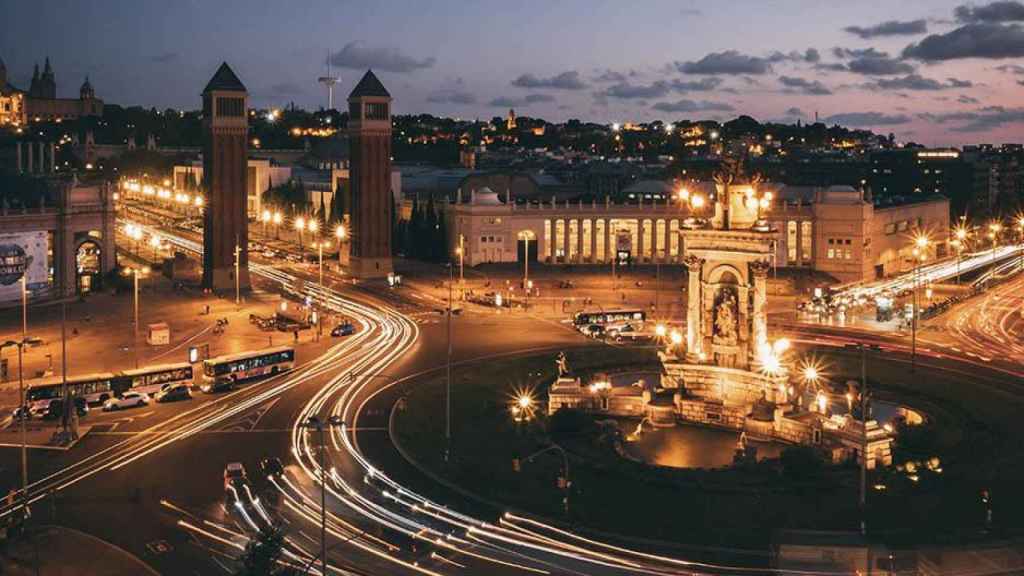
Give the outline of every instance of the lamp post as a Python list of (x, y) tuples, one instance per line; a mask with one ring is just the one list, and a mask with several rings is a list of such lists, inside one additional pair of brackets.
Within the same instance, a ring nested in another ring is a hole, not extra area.
[(279, 211), (275, 211), (272, 216), (272, 221), (274, 225), (275, 235), (275, 239), (279, 239), (279, 231), (280, 225), (283, 220), (283, 214)]
[(464, 236), (459, 233), (459, 245), (456, 249), (456, 253), (459, 257), (460, 283), (460, 300), (465, 300), (464, 271)]
[(999, 233), (1000, 233), (1002, 229), (1002, 225), (999, 221), (995, 221), (989, 224), (989, 228), (990, 232), (989, 237), (992, 243), (992, 261), (994, 265), (996, 257), (996, 251)]
[(153, 250), (153, 259), (155, 263), (157, 259), (157, 252), (161, 244), (159, 236), (153, 235), (150, 239), (149, 243)]
[(959, 286), (960, 282), (960, 264), (963, 250), (965, 249), (968, 235), (968, 229), (961, 224), (954, 231), (954, 238), (952, 243), (957, 252), (957, 258), (956, 262), (957, 270), (956, 281)]
[(264, 209), (261, 214), (260, 220), (262, 225), (262, 232), (265, 239), (266, 236), (266, 229), (267, 223), (271, 221), (272, 215), (269, 209)]
[(347, 230), (343, 224), (338, 224), (335, 230), (335, 235), (337, 239), (338, 245), (338, 260), (339, 268), (343, 265), (342, 256), (342, 242), (346, 239), (347, 235)]
[(911, 368), (912, 372), (916, 372), (916, 349), (918, 318), (918, 310), (920, 275), (920, 265), (927, 257), (927, 248), (930, 243), (929, 239), (925, 236), (918, 236), (914, 243), (913, 254), (915, 262), (913, 284), (912, 313), (912, 359)]
[(27, 338), (27, 316), (28, 300), (27, 277), (27, 269), (22, 275), (21, 279), (22, 305), (22, 329), (22, 339)]
[(235, 284), (236, 292), (236, 298), (235, 300), (236, 306), (240, 304), (240, 259), (241, 249), (236, 235), (236, 243), (234, 249)]
[(448, 265), (449, 271), (449, 284), (447, 314), (447, 324), (446, 328), (447, 338), (446, 388), (445, 431), (446, 446), (444, 456), (446, 463), (449, 459), (451, 448), (451, 383), (452, 337), (452, 316), (453, 284), (454, 280), (453, 275), (453, 267), (450, 261)]
[(0, 345), (0, 350), (12, 346), (16, 346), (18, 350), (18, 368), (19, 390), (20, 405), (19, 412), (19, 422), (21, 441), (21, 454), (22, 496), (23, 506), (27, 506), (28, 500), (28, 473), (27, 454), (26, 421), (28, 417), (28, 408), (26, 403), (23, 372), (23, 350), (27, 342), (27, 337), (23, 337), (20, 341), (8, 341)]
[(323, 285), (323, 251), (324, 241), (317, 241), (318, 253), (318, 266), (319, 284), (322, 289)]
[(133, 346), (135, 367), (138, 368), (139, 364), (138, 349), (139, 315), (139, 277), (147, 275), (150, 271), (149, 266), (139, 268), (132, 268), (130, 267), (125, 270), (125, 275), (130, 275), (133, 279), (133, 313), (134, 317), (133, 326)]
[(294, 222), (294, 226), (297, 231), (299, 240), (300, 256), (303, 252), (303, 231), (305, 228), (306, 223), (304, 217), (297, 217)]
[(315, 430), (319, 433), (320, 452), (319, 457), (321, 489), (321, 552), (321, 574), (327, 574), (326, 535), (326, 481), (327, 475), (325, 453), (326, 455), (326, 445), (324, 432), (327, 428), (344, 426), (341, 416), (332, 416), (325, 422), (321, 421), (316, 415), (310, 417), (300, 426), (310, 430)]
[(525, 291), (524, 304), (524, 310), (528, 310), (528, 299), (530, 294), (531, 288), (529, 280), (529, 245), (530, 239), (529, 234), (525, 234), (524, 237), (525, 246), (524, 255), (524, 269), (523, 286)]
[(1019, 248), (1019, 258), (1020, 270), (1024, 273), (1024, 215), (1019, 215), (1017, 219)]

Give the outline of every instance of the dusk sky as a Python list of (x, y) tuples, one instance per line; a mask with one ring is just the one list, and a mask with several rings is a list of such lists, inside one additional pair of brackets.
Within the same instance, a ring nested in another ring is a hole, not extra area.
[(521, 114), (557, 121), (573, 118), (598, 122), (727, 118), (746, 113), (760, 120), (812, 121), (816, 112), (826, 121), (867, 128), (930, 145), (1020, 141), (1024, 130), (1024, 4), (1008, 1), (964, 5), (963, 0), (811, 1), (508, 1), (350, 2), (338, 0), (297, 1), (0, 0), (5, 20), (0, 26), (0, 53), (14, 85), (26, 89), (34, 66), (49, 55), (56, 73), (59, 96), (72, 97), (87, 74), (99, 97), (112, 104), (197, 109), (201, 88), (224, 59), (248, 86), (254, 106), (283, 106), (291, 102), (308, 109), (326, 105), (326, 92), (315, 80), (324, 73), (328, 51), (341, 79), (337, 93), (344, 97), (367, 67), (372, 67), (394, 96), (396, 113), (430, 113), (470, 118), (504, 115), (510, 106)]

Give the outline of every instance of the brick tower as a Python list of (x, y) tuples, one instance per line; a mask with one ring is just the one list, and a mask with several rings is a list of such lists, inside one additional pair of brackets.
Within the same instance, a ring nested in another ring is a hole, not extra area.
[(367, 71), (348, 97), (349, 111), (348, 131), (350, 143), (351, 218), (352, 224), (350, 265), (352, 274), (361, 278), (371, 278), (385, 276), (392, 271), (391, 240), (392, 231), (391, 148), (391, 136), (390, 95), (372, 71)]
[(246, 88), (227, 64), (223, 63), (203, 91), (203, 178), (207, 201), (204, 216), (203, 287), (227, 292), (235, 290), (235, 251), (238, 246), (239, 287), (244, 290), (249, 288), (247, 252), (247, 155), (248, 136)]

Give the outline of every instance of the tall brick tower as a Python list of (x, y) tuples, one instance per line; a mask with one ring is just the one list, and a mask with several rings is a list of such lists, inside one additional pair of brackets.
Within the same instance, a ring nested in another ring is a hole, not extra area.
[(390, 95), (372, 71), (367, 72), (349, 95), (349, 113), (348, 130), (350, 145), (351, 218), (352, 224), (350, 265), (352, 274), (361, 278), (371, 278), (385, 276), (392, 271), (391, 240), (392, 231), (391, 148), (391, 134)]
[(223, 62), (203, 91), (203, 178), (207, 201), (204, 216), (203, 286), (218, 291), (233, 291), (235, 287), (235, 251), (238, 246), (239, 287), (244, 290), (249, 288), (247, 252), (247, 158), (248, 135), (246, 88), (227, 64)]

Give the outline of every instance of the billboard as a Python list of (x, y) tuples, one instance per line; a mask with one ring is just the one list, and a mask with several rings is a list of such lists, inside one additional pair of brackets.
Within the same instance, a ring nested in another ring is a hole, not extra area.
[(28, 232), (0, 234), (0, 302), (21, 299), (21, 282), (23, 276), (27, 277), (27, 286), (30, 291), (49, 287), (48, 252), (48, 234), (45, 230)]

